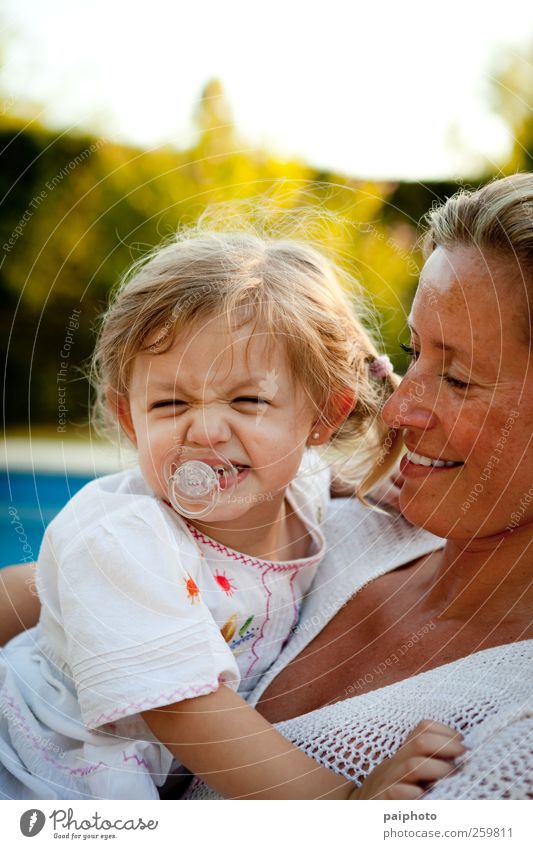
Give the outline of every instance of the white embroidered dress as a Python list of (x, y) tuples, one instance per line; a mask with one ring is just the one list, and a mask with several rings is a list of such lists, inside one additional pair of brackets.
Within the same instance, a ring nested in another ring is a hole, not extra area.
[(330, 472), (312, 451), (307, 451), (298, 475), (286, 491), (289, 504), (301, 519), (312, 540), (308, 557), (292, 562), (268, 562), (233, 551), (205, 536), (153, 495), (137, 469), (93, 481), (77, 493), (48, 527), (39, 557), (38, 586), (43, 609), (38, 626), (12, 640), (0, 654), (0, 791), (6, 798), (158, 798), (157, 788), (177, 766), (169, 750), (155, 741), (140, 712), (215, 691), (221, 681), (247, 695), (280, 654), (298, 620), (300, 604), (325, 553), (325, 540), (320, 527), (329, 502)]

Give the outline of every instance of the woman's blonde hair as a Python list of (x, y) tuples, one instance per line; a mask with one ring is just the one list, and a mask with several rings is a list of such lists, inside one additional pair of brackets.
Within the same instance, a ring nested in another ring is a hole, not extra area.
[(517, 286), (521, 287), (525, 295), (529, 320), (527, 331), (529, 341), (531, 337), (531, 307), (533, 275), (533, 173), (518, 173), (504, 178), (495, 179), (476, 191), (461, 190), (441, 205), (434, 207), (426, 217), (427, 228), (423, 238), (423, 251), (427, 258), (438, 246), (450, 249), (457, 246), (471, 246), (499, 258), (504, 262), (513, 262), (518, 273), (512, 276)]
[(132, 362), (139, 352), (161, 353), (171, 348), (177, 332), (215, 315), (227, 316), (230, 328), (251, 321), (260, 333), (283, 342), (294, 378), (308, 391), (326, 423), (334, 414), (328, 399), (356, 395), (357, 403), (333, 434), (332, 445), (337, 460), (343, 458), (339, 477), (357, 487), (361, 497), (391, 468), (399, 451), (398, 438), (381, 421), (381, 407), (398, 382), (393, 374), (385, 378), (374, 377), (369, 367), (379, 352), (339, 280), (358, 291), (357, 283), (321, 252), (303, 242), (244, 231), (204, 231), (201, 224), (184, 231), (133, 265), (121, 282), (103, 319), (93, 359), (92, 376), (96, 391), (95, 422), (108, 436), (117, 426), (114, 412), (108, 401), (109, 390), (127, 397)]

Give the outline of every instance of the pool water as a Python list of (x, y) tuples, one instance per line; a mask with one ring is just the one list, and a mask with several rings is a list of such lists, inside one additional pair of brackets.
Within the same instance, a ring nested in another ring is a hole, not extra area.
[(44, 531), (51, 520), (72, 496), (94, 476), (72, 475), (27, 471), (9, 472), (5, 470), (0, 470), (0, 501), (1, 511), (0, 534), (0, 568), (10, 564), (33, 561), (37, 558)]

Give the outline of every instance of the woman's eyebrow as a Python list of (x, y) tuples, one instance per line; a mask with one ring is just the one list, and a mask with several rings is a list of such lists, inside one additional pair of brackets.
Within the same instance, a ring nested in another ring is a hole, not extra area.
[[(459, 346), (452, 345), (445, 343), (442, 340), (434, 339), (429, 340), (431, 346), (443, 351), (447, 353), (458, 354), (468, 358), (472, 358), (472, 351), (469, 352), (465, 349)], [(414, 326), (410, 320), (408, 320), (408, 326), (411, 332), (416, 336), (419, 336)]]

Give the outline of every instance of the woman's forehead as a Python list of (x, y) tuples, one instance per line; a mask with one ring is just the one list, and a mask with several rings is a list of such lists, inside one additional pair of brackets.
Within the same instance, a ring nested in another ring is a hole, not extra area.
[(459, 247), (452, 250), (437, 248), (427, 261), (422, 272), (412, 311), (413, 324), (422, 319), (440, 329), (440, 335), (452, 334), (461, 338), (464, 345), (472, 346), (476, 341), (517, 336), (516, 320), (522, 304), (521, 288), (516, 282), (509, 264), (495, 258), (485, 256), (475, 248)]

